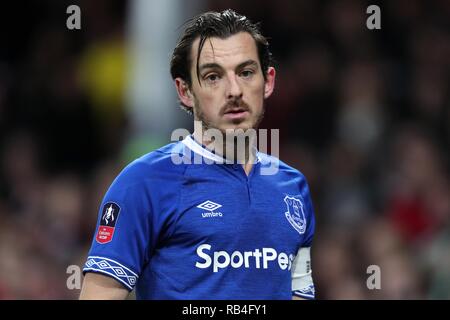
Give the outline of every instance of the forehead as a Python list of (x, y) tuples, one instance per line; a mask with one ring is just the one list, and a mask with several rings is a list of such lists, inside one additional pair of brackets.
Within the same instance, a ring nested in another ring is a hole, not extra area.
[[(199, 61), (199, 65), (207, 63), (217, 63), (226, 66), (231, 66), (250, 59), (259, 62), (256, 43), (252, 36), (246, 32), (240, 32), (225, 39), (221, 39), (216, 37), (207, 38), (201, 51)], [(198, 47), (200, 38), (197, 38), (193, 43), (191, 51), (193, 59), (192, 67), (195, 69), (197, 58)]]

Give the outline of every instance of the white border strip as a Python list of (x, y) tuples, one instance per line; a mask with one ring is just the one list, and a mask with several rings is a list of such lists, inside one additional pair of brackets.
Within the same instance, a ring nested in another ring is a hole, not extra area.
[(313, 295), (303, 293), (297, 292), (299, 291), (294, 291), (293, 294), (300, 297), (304, 298), (315, 299), (315, 296)]
[(89, 258), (98, 259), (103, 259), (115, 263), (125, 269), (138, 278), (140, 277), (136, 274), (136, 273), (132, 271), (128, 268), (124, 266), (118, 262), (112, 259), (106, 258), (107, 257), (95, 256), (88, 256), (87, 260), (91, 259)]
[(199, 144), (189, 135), (181, 142), (184, 144), (190, 149), (194, 152), (200, 155), (205, 158), (212, 160), (215, 162), (220, 163), (225, 163), (225, 159), (224, 158), (217, 155), (204, 148)]
[[(228, 161), (222, 157), (215, 154), (210, 151), (202, 146), (189, 135), (182, 140), (182, 143), (185, 145), (194, 152), (202, 156), (203, 157), (213, 161), (220, 164), (224, 164)], [(256, 157), (257, 159), (257, 163), (261, 161), (260, 157), (257, 151)]]

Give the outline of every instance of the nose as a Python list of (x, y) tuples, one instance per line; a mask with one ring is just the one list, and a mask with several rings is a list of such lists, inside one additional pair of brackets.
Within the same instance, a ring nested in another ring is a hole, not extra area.
[(243, 98), (242, 97), (243, 94), (241, 86), (237, 79), (237, 75), (233, 73), (232, 75), (229, 75), (228, 79), (227, 98), (231, 100)]

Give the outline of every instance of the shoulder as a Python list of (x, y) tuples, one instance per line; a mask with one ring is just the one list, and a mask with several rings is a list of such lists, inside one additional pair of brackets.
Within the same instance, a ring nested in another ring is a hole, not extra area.
[(182, 149), (179, 142), (169, 144), (146, 154), (129, 163), (117, 176), (112, 185), (123, 187), (129, 187), (146, 183), (156, 183), (160, 180), (163, 180), (167, 183), (173, 182), (183, 175), (185, 167), (182, 163), (178, 164), (174, 162), (174, 155), (182, 156)]
[(306, 184), (306, 178), (302, 172), (298, 169), (293, 167), (276, 157), (264, 153), (258, 152), (258, 156), (261, 162), (261, 166), (264, 168), (277, 167), (277, 175), (283, 178), (296, 179), (300, 180), (298, 181)]

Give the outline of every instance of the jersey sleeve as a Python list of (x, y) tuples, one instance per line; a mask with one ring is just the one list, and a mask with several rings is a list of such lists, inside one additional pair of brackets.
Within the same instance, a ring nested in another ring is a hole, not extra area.
[(149, 260), (149, 255), (154, 234), (151, 229), (151, 223), (153, 217), (149, 192), (143, 182), (143, 165), (133, 164), (123, 170), (112, 184), (106, 193), (100, 206), (94, 238), (82, 273), (91, 272), (100, 273), (114, 278), (130, 291), (134, 288), (145, 263)]
[(306, 228), (303, 242), (294, 260), (292, 270), (292, 294), (305, 299), (315, 299), (315, 288), (312, 276), (311, 256), (310, 254), (315, 228), (315, 217), (312, 202), (308, 185), (305, 179), (303, 179), (301, 185), (301, 194), (304, 204), (306, 223)]

